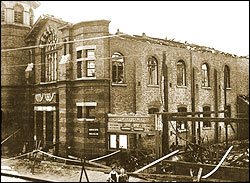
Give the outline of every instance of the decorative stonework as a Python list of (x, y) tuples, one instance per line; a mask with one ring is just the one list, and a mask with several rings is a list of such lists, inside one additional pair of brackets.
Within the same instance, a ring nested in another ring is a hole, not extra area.
[(54, 96), (56, 93), (54, 92), (52, 93), (43, 93), (35, 94), (35, 101), (39, 103), (43, 101), (45, 99), (46, 102), (51, 102), (53, 100)]

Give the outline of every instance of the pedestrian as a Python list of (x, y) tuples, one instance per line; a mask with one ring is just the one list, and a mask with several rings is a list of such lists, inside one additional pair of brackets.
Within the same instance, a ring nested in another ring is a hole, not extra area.
[(107, 178), (107, 181), (110, 182), (118, 182), (118, 174), (115, 170), (115, 166), (112, 166), (112, 169)]
[(129, 182), (128, 176), (129, 175), (125, 174), (125, 170), (122, 168), (121, 167), (120, 172), (121, 173), (118, 178), (118, 182)]

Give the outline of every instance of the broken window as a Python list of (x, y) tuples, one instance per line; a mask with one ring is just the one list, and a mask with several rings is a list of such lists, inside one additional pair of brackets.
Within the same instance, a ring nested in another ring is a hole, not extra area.
[[(211, 122), (209, 121), (204, 120), (203, 123), (203, 127), (211, 127)], [(209, 112), (210, 111), (210, 107), (208, 106), (204, 106), (203, 108), (203, 112)], [(211, 114), (203, 114), (203, 117), (211, 117)]]
[(203, 63), (205, 64), (202, 64), (202, 86), (205, 87), (209, 87), (210, 86), (209, 75), (209, 68), (207, 63)]
[(228, 66), (226, 65), (224, 69), (224, 80), (225, 88), (230, 88), (230, 70)]
[[(186, 130), (187, 126), (187, 122), (185, 121), (177, 121), (177, 129), (180, 130)], [(185, 107), (179, 107), (178, 110), (178, 112), (187, 112), (187, 108)], [(179, 116), (186, 116), (188, 115), (182, 114)]]
[(20, 5), (16, 5), (14, 8), (14, 23), (21, 23), (22, 25), (23, 21), (23, 12), (24, 10), (22, 6)]
[(149, 77), (149, 85), (158, 85), (158, 63), (155, 57), (150, 57), (148, 60), (147, 65)]
[(177, 85), (180, 86), (186, 86), (186, 69), (184, 61), (181, 60), (177, 62)]
[(118, 52), (115, 52), (112, 56), (112, 82), (115, 83), (125, 83), (124, 74), (124, 58), (122, 54)]

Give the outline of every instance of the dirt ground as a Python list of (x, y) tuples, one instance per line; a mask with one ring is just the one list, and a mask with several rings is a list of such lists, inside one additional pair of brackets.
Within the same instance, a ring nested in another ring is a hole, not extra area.
[[(72, 165), (68, 165), (64, 163), (55, 162), (47, 161), (43, 161), (40, 163), (36, 164), (34, 169), (34, 173), (31, 173), (31, 169), (33, 164), (33, 162), (27, 159), (18, 159), (10, 160), (6, 161), (6, 159), (2, 157), (1, 160), (1, 170), (3, 170), (11, 172), (16, 172), (21, 175), (37, 178), (59, 182), (79, 182), (81, 173), (81, 168), (80, 166)], [(86, 167), (86, 170), (88, 178), (90, 182), (107, 182), (106, 179), (108, 175), (108, 174), (103, 171), (99, 168), (90, 167)], [(145, 182), (145, 180), (129, 176), (129, 182)], [(85, 175), (83, 171), (82, 181), (81, 179), (82, 182), (87, 182), (86, 176)]]

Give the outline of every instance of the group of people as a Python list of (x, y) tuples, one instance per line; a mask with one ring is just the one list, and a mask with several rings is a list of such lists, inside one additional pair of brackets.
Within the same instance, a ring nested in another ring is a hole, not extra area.
[(118, 174), (115, 170), (115, 166), (113, 166), (111, 171), (108, 176), (107, 179), (108, 182), (129, 182), (129, 179), (127, 174), (125, 174), (125, 171), (122, 167), (120, 170), (120, 175), (118, 175)]

